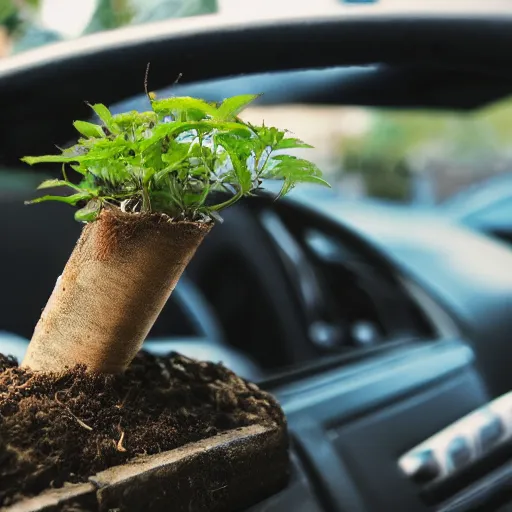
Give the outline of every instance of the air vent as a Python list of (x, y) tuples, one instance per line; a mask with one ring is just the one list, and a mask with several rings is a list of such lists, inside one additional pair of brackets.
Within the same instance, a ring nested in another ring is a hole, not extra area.
[(391, 340), (435, 337), (434, 330), (400, 280), (394, 279), (376, 264), (339, 239), (329, 236), (320, 229), (302, 225), (298, 229), (290, 222), (286, 222), (275, 211), (263, 210), (260, 214), (260, 221), (277, 248), (290, 282), (300, 298), (303, 314), (307, 321), (309, 340), (321, 352), (343, 351), (369, 348)]

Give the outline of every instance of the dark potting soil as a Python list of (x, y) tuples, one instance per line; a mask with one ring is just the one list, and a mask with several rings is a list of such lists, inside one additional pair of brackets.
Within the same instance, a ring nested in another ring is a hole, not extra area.
[(0, 506), (10, 504), (24, 497), (35, 495), (48, 487), (60, 487), (65, 482), (80, 482), (106, 468), (123, 463), (140, 454), (151, 454), (175, 448), (184, 444), (212, 436), (222, 431), (252, 424), (283, 424), (285, 420), (281, 410), (273, 397), (240, 378), (220, 364), (198, 362), (177, 354), (171, 354), (167, 357), (156, 357), (141, 351), (123, 376), (88, 374), (82, 366), (61, 374), (42, 374), (19, 368), (16, 361), (0, 354)]

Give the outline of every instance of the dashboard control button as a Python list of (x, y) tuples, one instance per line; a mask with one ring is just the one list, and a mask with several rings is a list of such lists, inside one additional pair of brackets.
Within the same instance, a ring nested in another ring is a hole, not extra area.
[(483, 452), (491, 449), (496, 444), (500, 441), (505, 431), (504, 426), (500, 418), (496, 416), (490, 416), (488, 422), (480, 428), (479, 437), (481, 447)]
[[(410, 478), (421, 483), (432, 483), (445, 480), (459, 469), (467, 467), (489, 456), (492, 450), (503, 444), (512, 444), (512, 391), (511, 391), (476, 409), (430, 437), (401, 456), (398, 462), (402, 472)], [(423, 459), (427, 461), (422, 464)]]
[(452, 471), (460, 468), (464, 466), (470, 462), (473, 456), (472, 449), (468, 442), (466, 438), (461, 436), (457, 436), (450, 442), (447, 448), (447, 462), (449, 467)]
[(402, 468), (410, 479), (419, 484), (430, 482), (438, 477), (441, 469), (434, 452), (430, 449), (425, 449), (411, 454), (410, 453), (402, 463)]

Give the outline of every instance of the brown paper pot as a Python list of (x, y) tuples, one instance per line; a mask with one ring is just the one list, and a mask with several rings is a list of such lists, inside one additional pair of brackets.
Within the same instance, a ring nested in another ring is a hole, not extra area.
[(138, 351), (177, 283), (186, 266), (212, 225), (190, 222), (171, 222), (161, 214), (136, 215), (108, 209), (102, 211), (98, 219), (85, 227), (59, 279), (35, 329), (23, 366), (39, 371), (60, 371), (66, 367), (71, 368), (79, 363), (87, 366), (88, 370), (103, 373), (121, 373)]

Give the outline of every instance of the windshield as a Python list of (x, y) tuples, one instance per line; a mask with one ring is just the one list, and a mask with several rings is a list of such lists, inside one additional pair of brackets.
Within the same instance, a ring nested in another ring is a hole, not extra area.
[(512, 97), (471, 112), (391, 109), (363, 107), (291, 104), (254, 107), (246, 111), (246, 118), (253, 123), (263, 122), (284, 127), (313, 145), (315, 149), (311, 151), (318, 166), (343, 197), (358, 199), (365, 197), (414, 205), (434, 205), (446, 202), (461, 191), (469, 190), (453, 201), (453, 206), (477, 202), (469, 199), (483, 183), (493, 178), (494, 186), (489, 185), (489, 193), (479, 192), (487, 197), (508, 191), (511, 182), (512, 152), (510, 145), (512, 138)]
[(217, 0), (79, 0), (0, 0), (0, 58), (44, 45), (128, 25), (133, 25), (168, 19), (215, 13), (217, 9)]

